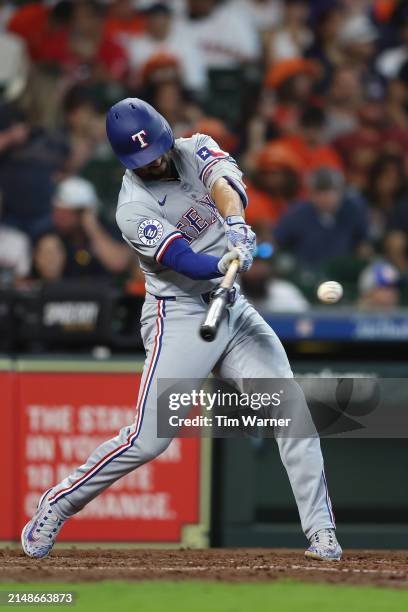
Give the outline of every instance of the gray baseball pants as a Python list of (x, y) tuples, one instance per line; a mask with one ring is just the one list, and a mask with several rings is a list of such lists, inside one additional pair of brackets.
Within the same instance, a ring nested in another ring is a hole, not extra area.
[[(241, 294), (228, 309), (221, 323), (217, 337), (211, 344), (199, 338), (198, 328), (207, 308), (201, 297), (184, 297), (175, 299), (161, 299), (148, 295), (142, 311), (141, 329), (146, 355), (139, 393), (135, 423), (121, 429), (117, 436), (101, 444), (90, 456), (86, 462), (53, 488), (48, 498), (58, 516), (64, 520), (80, 511), (83, 507), (118, 479), (156, 457), (166, 449), (172, 439), (157, 438), (157, 378), (188, 379), (206, 379), (214, 370), (218, 377), (236, 381), (238, 387), (242, 378), (289, 378), (293, 376), (284, 348), (274, 332)], [(325, 478), (323, 460), (318, 436), (298, 438), (278, 437), (277, 441), (282, 462), (287, 472), (297, 505), (304, 533), (308, 538), (319, 529), (334, 527), (334, 518)], [(311, 418), (302, 393), (293, 409)]]

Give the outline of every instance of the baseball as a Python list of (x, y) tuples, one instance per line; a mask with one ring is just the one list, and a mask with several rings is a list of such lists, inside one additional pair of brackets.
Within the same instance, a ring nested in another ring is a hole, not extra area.
[(322, 302), (327, 304), (331, 304), (336, 303), (342, 298), (343, 294), (343, 289), (341, 284), (335, 281), (326, 281), (319, 285), (317, 292), (318, 299)]

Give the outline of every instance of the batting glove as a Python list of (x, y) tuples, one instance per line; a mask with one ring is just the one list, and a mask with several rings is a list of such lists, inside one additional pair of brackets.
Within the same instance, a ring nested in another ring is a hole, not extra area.
[(254, 252), (256, 245), (256, 236), (249, 225), (245, 223), (244, 217), (237, 215), (226, 216), (224, 224), (225, 233), (229, 244), (229, 248), (241, 245), (245, 245), (250, 248), (252, 253)]
[(239, 262), (239, 272), (244, 272), (248, 270), (251, 266), (253, 262), (253, 258), (252, 251), (244, 245), (239, 245), (241, 246), (233, 247), (218, 261), (218, 268), (221, 274), (225, 275), (232, 261), (236, 258)]

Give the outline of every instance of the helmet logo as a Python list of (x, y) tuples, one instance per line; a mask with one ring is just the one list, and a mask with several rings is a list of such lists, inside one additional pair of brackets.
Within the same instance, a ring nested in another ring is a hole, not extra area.
[(147, 135), (145, 130), (141, 130), (135, 134), (134, 133), (131, 137), (133, 141), (134, 142), (138, 141), (140, 145), (141, 149), (147, 147), (149, 143), (144, 140), (144, 138)]

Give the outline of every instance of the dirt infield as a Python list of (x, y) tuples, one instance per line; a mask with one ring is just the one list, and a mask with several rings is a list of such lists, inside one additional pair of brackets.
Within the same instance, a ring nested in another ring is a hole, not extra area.
[(9, 549), (0, 550), (0, 580), (22, 582), (57, 581), (75, 582), (119, 579), (136, 581), (145, 580), (186, 580), (197, 579), (238, 582), (269, 581), (288, 577), (306, 581), (357, 584), (366, 584), (408, 588), (408, 551), (346, 551), (343, 562), (335, 563), (308, 561), (303, 558), (303, 551), (280, 549), (267, 550), (263, 549), (162, 550), (96, 549), (88, 550), (71, 548), (56, 550), (47, 558), (41, 561), (27, 558), (20, 551)]

